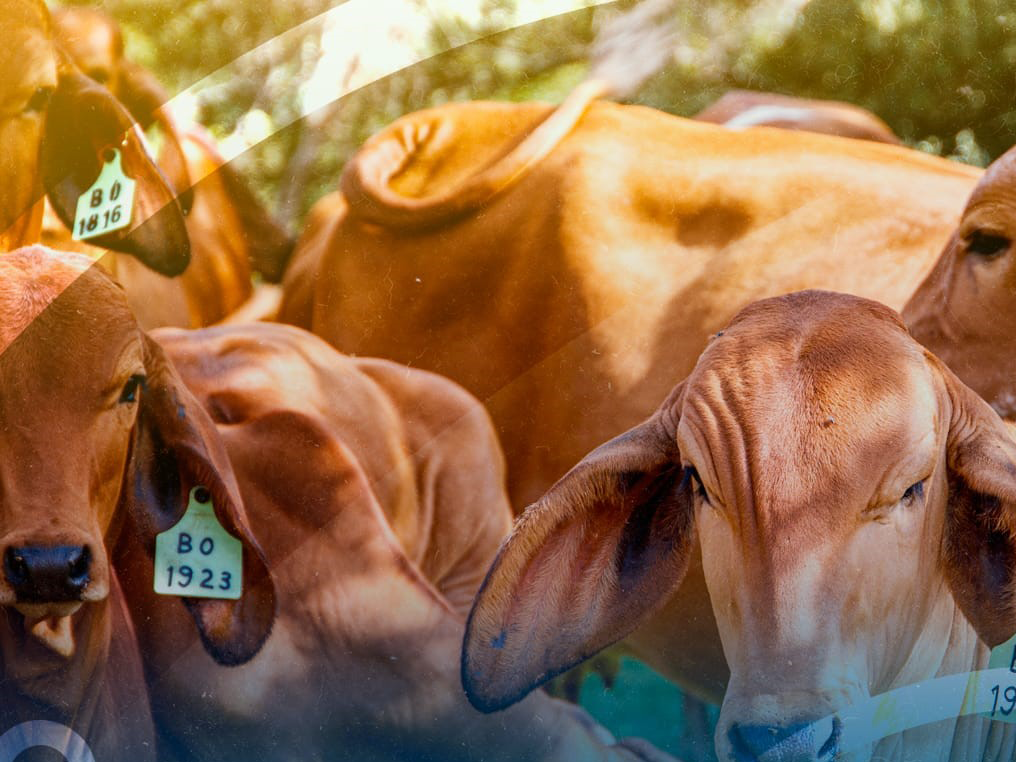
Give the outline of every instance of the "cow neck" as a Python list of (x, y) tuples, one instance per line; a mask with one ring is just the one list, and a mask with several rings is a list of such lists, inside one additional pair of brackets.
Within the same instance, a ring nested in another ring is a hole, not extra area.
[(0, 234), (0, 252), (6, 253), (25, 246), (37, 243), (41, 240), (44, 205), (44, 197), (37, 201), (19, 217), (14, 222), (7, 230)]

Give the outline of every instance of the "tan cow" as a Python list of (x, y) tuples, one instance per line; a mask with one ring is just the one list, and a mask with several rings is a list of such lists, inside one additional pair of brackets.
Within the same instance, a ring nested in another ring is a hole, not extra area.
[(902, 143), (886, 123), (870, 111), (845, 102), (802, 98), (773, 93), (732, 90), (694, 116), (695, 120), (719, 124), (736, 129), (760, 126), (770, 126), (786, 129), (807, 131), (894, 144)]
[[(124, 56), (120, 25), (106, 13), (91, 8), (63, 8), (54, 13), (57, 37), (84, 73), (109, 87), (142, 125), (157, 123), (164, 143), (158, 162), (177, 190), (185, 192), (190, 212), (186, 223), (191, 245), (191, 265), (180, 277), (170, 280), (124, 257), (110, 256), (102, 264), (125, 286), (133, 310), (145, 328), (161, 326), (199, 327), (219, 322), (253, 296), (252, 271), (257, 271), (270, 281), (278, 283), (293, 243), (289, 236), (277, 225), (244, 181), (220, 154), (210, 136), (198, 124), (179, 126), (166, 105), (170, 97), (151, 74)], [(57, 219), (47, 219), (43, 242), (58, 248), (82, 248), (69, 240), (69, 232)]]
[(211, 422), (183, 386), (158, 347), (129, 320), (123, 291), (81, 256), (29, 246), (0, 256), (0, 552), (3, 568), (0, 577), (0, 730), (32, 735), (21, 723), (58, 722), (80, 734), (97, 760), (154, 760), (155, 738), (134, 627), (111, 558), (114, 544), (131, 540), (151, 554), (155, 535), (176, 523), (186, 507), (186, 491), (199, 484), (211, 491), (219, 521), (243, 543), (244, 594), (237, 601), (172, 598), (170, 604), (214, 661), (231, 664), (248, 661), (268, 636), (274, 614), (274, 591), (262, 557), (247, 528), (233, 475)]
[(125, 172), (137, 182), (131, 225), (93, 240), (96, 244), (133, 254), (154, 269), (168, 275), (180, 273), (189, 261), (189, 248), (181, 210), (168, 186), (146, 153), (140, 135), (129, 115), (109, 92), (80, 73), (63, 52), (55, 46), (48, 12), (40, 0), (1, 0), (0, 5), (0, 34), (5, 43), (0, 53), (0, 81), (5, 82), (0, 98), (0, 223), (0, 252), (40, 240), (43, 185), (62, 220), (72, 222), (78, 198), (97, 179), (104, 155), (112, 148), (120, 148)]
[[(695, 367), (648, 420), (593, 451), (523, 515), (483, 585), (467, 627), (462, 676), (472, 701), (488, 711), (509, 704), (534, 686), (632, 631), (680, 585), (696, 543), (701, 545), (706, 580), (732, 675), (716, 732), (717, 758), (740, 761), (929, 760), (1008, 762), (1016, 752), (1016, 727), (973, 716), (912, 729), (867, 748), (847, 749), (841, 732), (858, 700), (932, 678), (986, 667), (989, 647), (1007, 641), (1016, 631), (1016, 445), (996, 413), (910, 336), (896, 313), (875, 302), (828, 292), (804, 292), (757, 302), (745, 309), (711, 342)], [(687, 641), (682, 632), (672, 632), (676, 648)]]
[[(708, 338), (751, 300), (808, 287), (837, 288), (901, 307), (936, 260), (980, 171), (895, 146), (765, 128), (739, 133), (633, 106), (587, 101), (597, 90), (588, 84), (555, 111), (538, 104), (459, 103), (405, 117), (369, 141), (343, 173), (344, 198), (329, 197), (296, 251), (286, 282), (282, 318), (311, 329), (344, 351), (393, 359), (447, 375), (480, 397), (491, 412), (506, 452), (513, 505), (531, 503), (587, 450), (647, 416), (677, 375), (689, 373)], [(703, 696), (720, 700), (727, 673), (697, 557), (687, 580), (659, 625), (636, 634), (640, 651), (654, 666)], [(683, 649), (674, 648), (670, 634), (678, 622), (687, 635)]]

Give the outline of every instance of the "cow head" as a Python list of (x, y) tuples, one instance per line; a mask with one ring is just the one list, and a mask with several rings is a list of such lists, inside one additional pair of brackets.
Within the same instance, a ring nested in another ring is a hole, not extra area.
[(247, 526), (231, 469), (213, 424), (178, 378), (157, 345), (138, 328), (121, 289), (83, 256), (30, 247), (0, 257), (0, 563), (0, 604), (21, 613), (26, 631), (58, 653), (74, 652), (71, 617), (83, 606), (105, 600), (110, 590), (110, 551), (120, 532), (127, 532), (151, 554), (156, 535), (174, 525), (185, 512), (189, 488), (201, 485), (210, 491), (219, 522), (243, 543), (244, 593), (238, 601), (182, 599), (194, 617), (208, 652), (221, 663), (238, 663), (252, 657), (267, 636), (274, 617), (274, 590), (262, 555)]
[(124, 56), (123, 36), (119, 24), (108, 14), (98, 9), (83, 7), (63, 7), (52, 12), (56, 41), (86, 76), (107, 88), (125, 106), (136, 121), (146, 129), (154, 123), (159, 126), (164, 142), (158, 163), (173, 188), (180, 194), (179, 200), (185, 212), (189, 211), (193, 198), (186, 162), (178, 129), (166, 104), (170, 96), (150, 72)]
[(665, 602), (682, 579), (694, 541), (701, 543), (704, 571), (731, 676), (716, 735), (721, 760), (839, 760), (839, 724), (811, 725), (860, 699), (949, 669), (948, 650), (963, 631), (976, 651), (978, 637), (995, 646), (1016, 632), (1016, 446), (996, 414), (910, 337), (894, 312), (874, 302), (824, 292), (806, 292), (756, 303), (743, 311), (706, 349), (695, 368), (648, 421), (592, 452), (524, 514), (488, 574), (469, 620), (463, 655), (463, 682), (475, 706), (488, 710), (504, 707), (546, 679), (629, 633)]
[(915, 338), (930, 349), (1005, 418), (1016, 418), (1016, 375), (1012, 371), (1012, 358), (1016, 357), (1016, 334), (1011, 329), (1012, 317), (1016, 315), (1016, 254), (1013, 244), (1016, 239), (1016, 149), (1011, 149), (991, 165), (972, 193), (958, 227), (932, 271), (914, 293), (902, 313)]
[(78, 198), (94, 182), (110, 149), (119, 148), (125, 173), (137, 181), (132, 226), (92, 239), (94, 244), (130, 253), (167, 276), (180, 273), (189, 261), (189, 246), (182, 213), (162, 175), (147, 155), (141, 134), (128, 113), (105, 88), (84, 76), (54, 43), (49, 15), (44, 5), (37, 0), (0, 0), (0, 32), (5, 43), (0, 55), (0, 76), (5, 84), (0, 100), (0, 227), (0, 246), (4, 251), (39, 238), (42, 186), (65, 224), (72, 223)]

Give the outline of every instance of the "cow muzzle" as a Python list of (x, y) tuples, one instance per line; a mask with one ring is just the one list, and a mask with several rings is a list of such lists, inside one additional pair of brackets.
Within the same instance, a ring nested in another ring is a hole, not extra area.
[(89, 547), (84, 545), (61, 545), (53, 546), (25, 545), (8, 547), (4, 552), (3, 561), (4, 574), (17, 603), (39, 604), (77, 602), (85, 600), (85, 594), (91, 581), (93, 555)]
[(814, 722), (800, 722), (783, 725), (765, 724), (761, 725), (733, 723), (727, 733), (731, 762), (829, 762), (840, 759), (840, 743), (843, 723), (834, 715)]

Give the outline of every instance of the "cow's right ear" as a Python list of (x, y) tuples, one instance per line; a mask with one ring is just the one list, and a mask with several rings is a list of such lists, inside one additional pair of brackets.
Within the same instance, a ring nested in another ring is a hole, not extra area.
[(141, 132), (128, 113), (109, 91), (83, 74), (61, 52), (58, 87), (49, 103), (40, 154), (40, 167), (44, 185), (54, 209), (66, 226), (72, 227), (79, 197), (95, 182), (111, 149), (119, 149), (124, 173), (137, 182), (130, 226), (89, 240), (91, 244), (131, 254), (159, 273), (170, 276), (182, 273), (191, 259), (189, 241), (181, 208), (174, 198), (175, 194), (147, 152)]
[(544, 682), (627, 635), (664, 604), (685, 576), (693, 545), (693, 488), (681, 464), (674, 438), (658, 415), (591, 452), (521, 517), (496, 558), (476, 598), (467, 625), (463, 649), (462, 678), (467, 695), (475, 707), (486, 713), (507, 707)]
[(156, 536), (174, 526), (186, 511), (190, 488), (202, 486), (209, 490), (216, 519), (226, 531), (242, 543), (242, 592), (239, 599), (181, 598), (194, 619), (206, 650), (219, 664), (233, 665), (244, 663), (255, 656), (271, 632), (276, 610), (276, 594), (267, 561), (249, 526), (229, 459), (214, 423), (184, 384), (156, 341), (144, 335), (146, 380), (141, 397), (123, 495), (128, 515), (127, 529), (150, 557), (154, 557)]

